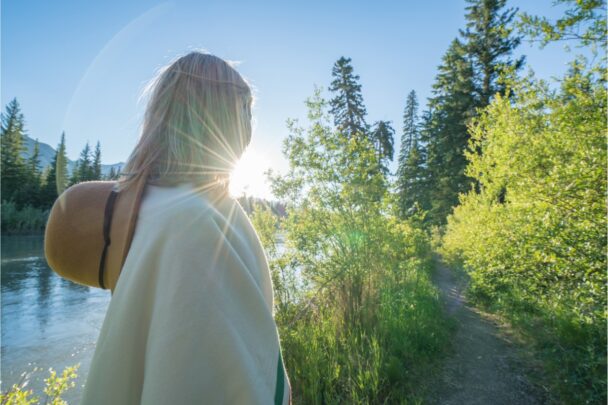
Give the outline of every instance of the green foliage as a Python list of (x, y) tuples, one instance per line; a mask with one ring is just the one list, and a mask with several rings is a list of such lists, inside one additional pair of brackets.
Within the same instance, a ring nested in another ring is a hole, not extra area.
[(354, 74), (350, 58), (341, 57), (334, 65), (332, 72), (333, 80), (329, 89), (335, 96), (330, 100), (331, 112), (334, 117), (334, 123), (336, 127), (348, 137), (359, 137), (366, 136), (367, 132), (367, 124), (365, 120), (366, 112), (361, 92), (361, 86), (358, 82), (359, 76)]
[(27, 171), (26, 163), (21, 155), (25, 148), (23, 138), (25, 134), (25, 128), (24, 117), (16, 97), (7, 105), (6, 110), (1, 116), (0, 141), (1, 167), (2, 171), (1, 182), (1, 190), (2, 198), (6, 200), (15, 199), (18, 190), (26, 181), (27, 175)]
[(100, 143), (101, 142), (97, 141), (93, 157), (93, 161), (91, 167), (91, 175), (92, 179), (99, 180), (102, 178), (101, 169), (101, 150)]
[[(76, 370), (81, 366), (78, 363), (77, 365), (65, 368), (60, 376), (57, 376), (56, 370), (49, 368), (50, 376), (44, 380), (45, 384), (44, 391), (45, 397), (44, 404), (59, 405), (67, 405), (67, 402), (62, 399), (61, 395), (70, 388), (76, 386), (73, 380), (77, 377)], [(0, 405), (21, 405), (40, 404), (40, 398), (34, 396), (33, 390), (23, 390), (29, 381), (25, 378), (28, 373), (24, 373), (23, 376), (25, 380), (13, 385), (8, 391), (0, 393)], [(35, 367), (34, 371), (38, 370)]]
[[(513, 50), (519, 45), (521, 38), (515, 34), (512, 25), (516, 10), (505, 8), (506, 0), (467, 0), (466, 28), (459, 31), (462, 39), (454, 39), (443, 58), (433, 88), (433, 95), (430, 99), (421, 130), (422, 151), (412, 158), (412, 162), (425, 169), (426, 173), (414, 169), (413, 177), (427, 179), (416, 187), (424, 191), (410, 195), (423, 210), (428, 211), (427, 222), (431, 225), (442, 225), (458, 201), (458, 194), (466, 192), (475, 184), (465, 173), (467, 162), (464, 154), (469, 138), (467, 127), (470, 120), (477, 115), (477, 110), (485, 107), (495, 95), (504, 93), (504, 85), (499, 79), (500, 74), (507, 71), (516, 72), (523, 64), (524, 58), (512, 59)], [(419, 163), (422, 156), (425, 163)], [(408, 205), (413, 206), (411, 200)]]
[(519, 70), (523, 65), (525, 57), (521, 57), (515, 60), (511, 59), (512, 52), (520, 45), (521, 38), (515, 31), (512, 23), (517, 10), (510, 8), (504, 9), (508, 0), (467, 0), (466, 29), (460, 31), (465, 43), (466, 49), (475, 69), (475, 76), (478, 98), (481, 107), (485, 107), (496, 93), (504, 94), (504, 85), (498, 79), (500, 73), (506, 69)]
[(606, 0), (554, 0), (554, 4), (567, 4), (571, 6), (562, 17), (553, 22), (544, 17), (534, 16), (527, 13), (521, 14), (518, 23), (519, 29), (533, 41), (539, 41), (541, 48), (554, 41), (575, 41), (580, 46), (600, 46), (605, 52), (607, 35), (606, 14)]
[[(279, 328), (286, 365), (294, 391), (294, 400), (303, 403), (356, 403), (413, 401), (422, 398), (424, 387), (421, 381), (446, 345), (448, 332), (436, 291), (429, 281), (430, 247), (427, 235), (414, 220), (403, 222), (396, 218), (394, 199), (388, 192), (385, 178), (379, 169), (380, 163), (374, 146), (367, 138), (355, 139), (332, 127), (321, 92), (318, 88), (307, 102), (310, 125), (304, 129), (295, 121), (288, 121), (290, 132), (283, 150), (290, 163), (290, 172), (280, 176), (271, 174), (273, 192), (287, 203), (287, 217), (279, 220), (267, 211), (255, 211), (252, 220), (269, 255), (275, 294), (277, 324)], [(277, 250), (278, 237), (285, 240)]]
[(418, 115), (418, 102), (416, 92), (413, 90), (408, 94), (403, 117), (403, 133), (401, 139), (401, 147), (399, 160), (400, 164), (405, 159), (415, 142), (419, 140)]
[(65, 148), (65, 134), (62, 134), (61, 142), (51, 166), (42, 171), (40, 166), (39, 145), (38, 140), (35, 141), (33, 152), (27, 160), (21, 155), (25, 150), (24, 142), (25, 130), (24, 118), (17, 100), (13, 99), (6, 107), (6, 112), (2, 114), (2, 124), (0, 133), (2, 174), (2, 209), (1, 228), (2, 232), (36, 232), (44, 230), (50, 208), (60, 192), (64, 190), (67, 185), (67, 158)]
[(605, 198), (607, 190), (606, 155), (606, 84), (602, 73), (585, 67), (578, 61), (563, 80), (559, 91), (551, 91), (545, 83), (529, 77), (511, 83), (515, 97), (498, 96), (472, 126), (467, 174), (479, 181), (479, 192), (472, 191), (461, 196), (460, 204), (449, 219), (443, 243), (443, 253), (454, 262), (462, 263), (471, 276), (473, 296), (480, 302), (503, 312), (527, 333), (545, 362), (555, 392), (567, 403), (606, 402), (606, 225)]
[[(16, 232), (37, 231), (43, 230), (48, 211), (56, 199), (68, 186), (81, 181), (98, 180), (102, 179), (101, 170), (101, 144), (97, 142), (94, 152), (91, 152), (88, 142), (84, 148), (70, 179), (68, 176), (68, 161), (65, 142), (65, 133), (62, 133), (61, 140), (51, 165), (45, 168), (41, 168), (39, 143), (36, 138), (32, 153), (26, 160), (22, 155), (26, 149), (24, 144), (25, 128), (25, 120), (17, 100), (13, 99), (6, 107), (6, 111), (1, 116), (0, 140), (1, 180), (1, 194), (3, 203), (2, 212), (2, 231)], [(109, 179), (115, 179), (119, 173), (113, 172)]]
[[(69, 180), (69, 186), (80, 182), (98, 180), (102, 180), (101, 169), (101, 153), (100, 144), (98, 140), (94, 151), (92, 151), (89, 142), (86, 143), (74, 168), (71, 176)], [(114, 173), (115, 177), (118, 174)]]
[(3, 201), (1, 205), (1, 228), (2, 232), (12, 232), (16, 233), (37, 232), (44, 230), (50, 210), (46, 209), (36, 208), (26, 204), (24, 207), (18, 207), (14, 201)]
[(343, 136), (356, 142), (366, 141), (371, 143), (376, 151), (378, 163), (376, 169), (386, 176), (388, 172), (388, 162), (392, 161), (394, 152), (394, 131), (389, 121), (376, 121), (371, 129), (366, 120), (366, 109), (364, 105), (359, 82), (359, 76), (354, 74), (350, 58), (341, 57), (334, 65), (332, 72), (333, 80), (329, 88), (334, 96), (329, 102), (330, 112), (333, 116), (333, 121), (337, 130), (342, 132)]
[(42, 194), (41, 199), (44, 205), (50, 207), (61, 193), (67, 188), (68, 179), (67, 160), (65, 138), (65, 133), (62, 133), (61, 140), (57, 148), (55, 155), (47, 172), (41, 192)]
[(390, 121), (376, 121), (374, 124), (370, 134), (374, 147), (378, 154), (377, 158), (380, 163), (382, 172), (386, 175), (389, 171), (388, 164), (393, 159), (394, 151), (394, 130), (391, 125)]
[(85, 181), (96, 180), (95, 175), (95, 168), (93, 165), (93, 159), (91, 150), (88, 141), (85, 146), (81, 152), (80, 157), (73, 171), (72, 176), (70, 180), (70, 184), (75, 184), (79, 182)]
[(34, 149), (32, 154), (28, 160), (28, 167), (32, 177), (39, 181), (41, 167), (40, 169), (40, 160), (39, 143), (37, 138), (34, 144)]
[(2, 174), (1, 178), (2, 188), (2, 200), (15, 202), (20, 208), (27, 205), (39, 208), (45, 207), (41, 190), (43, 181), (40, 163), (39, 144), (37, 138), (34, 144), (33, 152), (29, 158), (25, 160), (22, 155), (25, 151), (24, 138), (26, 134), (24, 117), (17, 100), (13, 99), (6, 107), (6, 112), (2, 114), (2, 124), (0, 135)]
[(427, 184), (427, 169), (425, 165), (426, 156), (424, 147), (421, 143), (420, 128), (418, 120), (418, 103), (415, 91), (412, 90), (408, 96), (404, 112), (404, 122), (399, 159), (396, 184), (397, 188), (399, 212), (400, 217), (405, 218), (415, 214), (428, 205), (425, 199)]
[(467, 130), (467, 123), (475, 114), (475, 110), (479, 103), (476, 97), (475, 74), (473, 64), (466, 52), (466, 48), (462, 42), (455, 39), (444, 56), (433, 89), (433, 96), (429, 101), (429, 111), (425, 115), (421, 131), (421, 138), (425, 148), (426, 161), (425, 165), (427, 172), (423, 177), (427, 179), (425, 194), (420, 201), (427, 204), (423, 207), (428, 211), (431, 224), (442, 224), (454, 205), (458, 203), (458, 193), (464, 192), (470, 188), (471, 182), (465, 173), (466, 161), (464, 153), (469, 137)]

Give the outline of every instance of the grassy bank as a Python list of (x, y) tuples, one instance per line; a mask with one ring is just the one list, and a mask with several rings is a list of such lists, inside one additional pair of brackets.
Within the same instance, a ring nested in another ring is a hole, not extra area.
[[(293, 224), (281, 223), (268, 211), (257, 211), (252, 218), (271, 257), (270, 265), (275, 289), (276, 315), (286, 366), (293, 390), (295, 403), (319, 404), (326, 403), (420, 403), (427, 394), (432, 376), (446, 352), (451, 332), (450, 322), (445, 319), (437, 290), (430, 279), (433, 264), (429, 240), (425, 233), (410, 224), (383, 220), (379, 227), (367, 228), (367, 232), (373, 232), (382, 237), (384, 248), (377, 251), (368, 250), (368, 254), (384, 255), (383, 260), (360, 263), (367, 258), (352, 256), (338, 263), (316, 262), (315, 266), (344, 266), (332, 269), (333, 277), (323, 283), (315, 282), (314, 274), (320, 272), (319, 268), (304, 267), (302, 271), (301, 251), (292, 249), (294, 233)], [(276, 224), (286, 233), (286, 247), (279, 252), (276, 248)]]

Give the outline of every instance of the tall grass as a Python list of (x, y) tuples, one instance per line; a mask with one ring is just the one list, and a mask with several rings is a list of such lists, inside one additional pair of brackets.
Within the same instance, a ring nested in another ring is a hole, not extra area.
[[(383, 249), (368, 253), (384, 259), (367, 268), (361, 265), (366, 261), (366, 257), (354, 255), (339, 263), (346, 267), (336, 271), (337, 276), (321, 287), (308, 272), (297, 269), (299, 252), (286, 246), (282, 249), (276, 249), (275, 225), (280, 221), (268, 211), (259, 210), (254, 213), (253, 220), (269, 255), (275, 291), (276, 315), (286, 366), (292, 387), (294, 403), (311, 404), (350, 403), (419, 403), (424, 401), (432, 372), (436, 370), (448, 344), (451, 328), (442, 311), (437, 290), (429, 279), (432, 263), (429, 239), (424, 232), (409, 225), (392, 223), (387, 218), (375, 235)], [(296, 282), (284, 282), (298, 277), (303, 279)], [(352, 270), (364, 267), (363, 272), (357, 273)], [(321, 259), (316, 265), (327, 266)], [(291, 235), (287, 231), (287, 245)]]

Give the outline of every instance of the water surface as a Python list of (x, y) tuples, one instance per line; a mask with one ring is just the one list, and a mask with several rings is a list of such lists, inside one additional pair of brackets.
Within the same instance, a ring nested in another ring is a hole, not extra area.
[[(43, 386), (50, 366), (59, 373), (66, 367), (80, 363), (77, 373), (76, 386), (69, 389), (63, 398), (70, 404), (78, 404), (94, 349), (111, 297), (110, 291), (80, 285), (61, 278), (49, 268), (44, 258), (42, 235), (26, 236), (3, 236), (1, 240), (1, 387), (3, 392), (21, 380), (22, 373), (28, 373), (30, 381), (26, 388), (31, 389), (44, 401)], [(33, 372), (34, 366), (43, 369)]]

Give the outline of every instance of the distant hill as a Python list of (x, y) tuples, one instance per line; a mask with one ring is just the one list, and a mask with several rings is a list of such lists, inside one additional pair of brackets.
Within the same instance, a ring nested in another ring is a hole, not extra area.
[[(41, 169), (50, 166), (56, 152), (54, 148), (47, 144), (39, 141), (39, 149)], [(22, 156), (26, 159), (30, 157), (33, 152), (35, 140), (26, 135), (25, 134), (24, 139), (27, 150), (22, 153)], [(124, 161), (112, 164), (101, 164), (101, 170), (103, 175), (107, 175), (110, 171), (112, 167), (116, 170), (119, 170), (124, 165)], [(76, 165), (76, 161), (68, 159), (68, 171), (70, 175)]]

